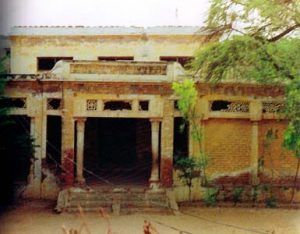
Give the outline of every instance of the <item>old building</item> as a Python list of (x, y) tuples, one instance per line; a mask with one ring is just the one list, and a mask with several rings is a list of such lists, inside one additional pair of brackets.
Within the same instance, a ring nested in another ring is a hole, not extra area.
[[(153, 189), (173, 187), (177, 200), (187, 200), (187, 191), (176, 177), (173, 165), (173, 156), (180, 153), (186, 156), (196, 155), (200, 147), (209, 157), (207, 172), (209, 179), (218, 183), (233, 183), (250, 184), (262, 180), (268, 181), (271, 177), (277, 181), (289, 181), (295, 171), (296, 159), (282, 148), (281, 144), (286, 121), (280, 114), (284, 99), (284, 88), (276, 86), (264, 86), (251, 83), (229, 82), (212, 85), (198, 81), (197, 122), (203, 129), (203, 141), (199, 147), (193, 140), (189, 130), (180, 131), (180, 114), (176, 106), (177, 98), (172, 90), (172, 82), (182, 80), (188, 77), (183, 66), (193, 58), (196, 49), (202, 46), (208, 33), (196, 27), (152, 27), (148, 28), (122, 27), (14, 27), (10, 33), (11, 53), (11, 70), (10, 81), (7, 88), (7, 95), (15, 100), (16, 107), (10, 114), (25, 116), (30, 120), (30, 130), (37, 146), (26, 193), (30, 197), (49, 197), (58, 195), (53, 184), (58, 184), (60, 189), (70, 186), (92, 186), (96, 183), (125, 185), (138, 183)], [(276, 136), (267, 148), (264, 143), (266, 135), (271, 128)], [(194, 186), (193, 195), (195, 199), (201, 197), (199, 184)]]

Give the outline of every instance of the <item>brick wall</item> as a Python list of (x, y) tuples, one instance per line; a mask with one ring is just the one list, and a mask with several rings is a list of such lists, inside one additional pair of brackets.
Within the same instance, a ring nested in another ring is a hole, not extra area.
[(250, 166), (250, 158), (251, 136), (251, 122), (247, 120), (227, 119), (211, 119), (204, 122), (205, 134), (205, 150), (208, 155), (209, 159), (209, 165), (207, 171), (209, 175), (229, 172), (240, 171)]

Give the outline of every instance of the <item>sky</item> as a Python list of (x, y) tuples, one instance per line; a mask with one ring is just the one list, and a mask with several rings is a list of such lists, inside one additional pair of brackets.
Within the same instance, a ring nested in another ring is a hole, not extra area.
[(0, 34), (7, 34), (12, 26), (41, 26), (45, 25), (52, 26), (67, 26), (71, 25), (92, 26), (144, 26), (171, 25), (194, 26), (201, 26), (208, 12), (209, 4), (209, 0), (0, 0)]

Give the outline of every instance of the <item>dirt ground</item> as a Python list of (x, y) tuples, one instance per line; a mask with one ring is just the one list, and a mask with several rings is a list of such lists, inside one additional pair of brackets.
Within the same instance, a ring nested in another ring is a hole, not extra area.
[[(227, 208), (182, 208), (182, 214), (177, 216), (169, 215), (157, 215), (141, 214), (114, 216), (110, 216), (109, 220), (112, 232), (108, 232), (109, 225), (107, 220), (97, 213), (88, 213), (83, 215), (89, 230), (82, 231), (81, 234), (89, 233), (94, 234), (143, 234), (143, 228), (144, 220), (149, 221), (159, 234), (176, 234), (180, 233), (184, 234), (221, 233), (260, 233), (265, 234), (270, 233), (293, 234), (300, 233), (300, 210), (272, 209)], [(57, 214), (52, 211), (53, 204), (46, 202), (27, 202), (9, 210), (0, 217), (0, 234), (63, 234), (62, 228), (70, 229), (71, 228), (78, 229), (83, 221), (78, 214)]]

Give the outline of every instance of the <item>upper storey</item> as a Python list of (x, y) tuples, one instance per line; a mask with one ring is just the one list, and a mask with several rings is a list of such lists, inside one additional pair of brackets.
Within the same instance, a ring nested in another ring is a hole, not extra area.
[(11, 44), (11, 74), (36, 74), (52, 69), (56, 62), (60, 60), (105, 61), (112, 61), (125, 60), (143, 62), (172, 61), (177, 61), (183, 65), (193, 57), (196, 49), (200, 47), (209, 33), (198, 27), (151, 27), (147, 28), (133, 27), (14, 27), (11, 32), (10, 36)]

